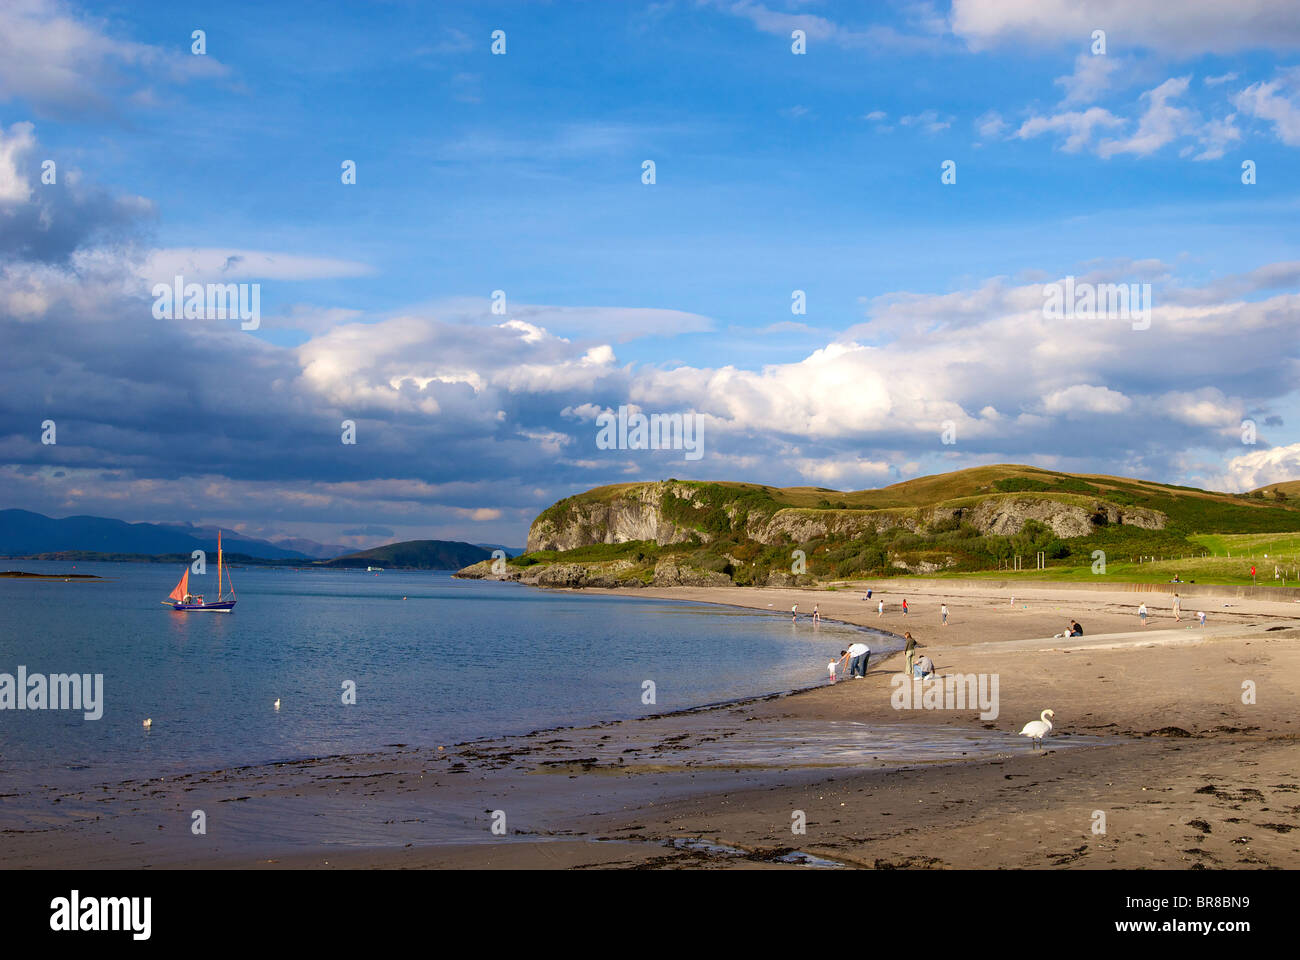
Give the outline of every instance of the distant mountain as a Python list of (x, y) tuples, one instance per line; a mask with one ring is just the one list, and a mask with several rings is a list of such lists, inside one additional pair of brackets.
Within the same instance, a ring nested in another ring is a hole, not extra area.
[(524, 547), (510, 547), (499, 544), (483, 543), (479, 543), (474, 546), (477, 546), (486, 549), (490, 551), (499, 549), (505, 551), (508, 557), (514, 557), (524, 553)]
[[(197, 549), (214, 552), (217, 546), (215, 532), (192, 526), (173, 524), (129, 523), (119, 520), (89, 516), (76, 516), (57, 519), (24, 510), (0, 510), (0, 556), (19, 556), (74, 551), (120, 554), (188, 554)], [(224, 532), (221, 543), (227, 553), (276, 560), (311, 560), (307, 553), (275, 545), (265, 541)]]
[(359, 568), (370, 566), (397, 569), (455, 570), (491, 558), (491, 551), (482, 547), (459, 541), (416, 540), (396, 543), (346, 555), (326, 562), (321, 566)]
[(346, 554), (352, 550), (351, 546), (335, 544), (323, 544), (304, 538), (292, 538), (287, 537), (276, 539), (273, 543), (280, 548), (293, 551), (298, 551), (315, 559), (329, 559)]

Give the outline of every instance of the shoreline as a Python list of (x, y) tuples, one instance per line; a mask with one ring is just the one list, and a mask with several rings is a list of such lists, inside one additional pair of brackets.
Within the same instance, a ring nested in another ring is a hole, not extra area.
[[(970, 711), (894, 711), (889, 702), (890, 654), (869, 663), (868, 676), (640, 717), (467, 741), (440, 750), (424, 745), (129, 782), (47, 798), (2, 798), (7, 866), (359, 867), (808, 868), (780, 858), (793, 850), (852, 866), (1300, 866), (1300, 787), (1292, 770), (1300, 689), (1300, 610), (1255, 600), (1218, 608), (1206, 628), (1174, 630), (1163, 608), (1150, 628), (1134, 629), (1136, 598), (1053, 596), (1049, 585), (1018, 596), (1015, 609), (993, 590), (946, 591), (952, 626), (937, 625), (937, 597), (906, 585), (913, 613), (902, 620), (896, 590), (882, 593), (894, 609), (882, 619), (857, 598), (862, 593), (773, 588), (642, 588), (628, 595), (781, 612), (813, 591), (827, 621), (891, 632), (909, 628), (934, 659), (939, 672), (1002, 673), (1001, 714), (989, 724)], [(978, 756), (871, 762), (862, 751), (886, 753), (886, 732), (906, 744), (964, 737)], [(1058, 738), (1038, 753), (1013, 733), (1048, 704), (1057, 711)], [(1061, 644), (1039, 628), (1061, 623), (1059, 606), (1067, 601), (1088, 634)], [(209, 839), (189, 837), (184, 813), (201, 804), (211, 818)], [(1259, 706), (1238, 703), (1243, 669), (1260, 684)], [(1108, 811), (1114, 839), (1089, 833), (1090, 815)], [(504, 837), (489, 832), (489, 811), (502, 810), (509, 825)], [(109, 842), (86, 864), (87, 839), (107, 833)], [(791, 810), (807, 813), (807, 834), (791, 835)], [(12, 821), (23, 805), (31, 816), (24, 825)], [(1208, 830), (1188, 840), (1189, 822)]]

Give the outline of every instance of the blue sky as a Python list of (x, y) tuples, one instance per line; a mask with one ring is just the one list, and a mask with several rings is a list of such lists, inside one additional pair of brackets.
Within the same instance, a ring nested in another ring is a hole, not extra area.
[[(510, 4), (291, 4), (83, 4), (20, 0), (0, 12), (0, 163), (0, 324), (10, 345), (0, 392), (0, 465), (9, 507), (226, 524), (260, 536), (299, 535), (358, 546), (415, 535), (519, 543), (533, 515), (556, 498), (601, 483), (677, 476), (860, 488), (980, 463), (1023, 462), (1239, 490), (1300, 475), (1294, 334), (1299, 298), (1300, 27), (1286, 3), (1259, 3), (1247, 14), (1216, 3), (1082, 2)], [(597, 450), (595, 413), (624, 404), (703, 417), (707, 455), (691, 464), (672, 452)], [(253, 332), (227, 320), (158, 321), (151, 314), (150, 284), (182, 270), (191, 280), (259, 283), (263, 323)], [(1050, 322), (1041, 317), (1042, 286), (1068, 276), (1153, 285), (1151, 329), (1111, 320)], [(339, 422), (360, 422), (356, 446), (338, 444)], [(57, 445), (38, 442), (47, 416), (60, 425)], [(53, 158), (61, 179), (41, 184), (41, 161)], [(807, 315), (791, 314), (791, 291), (806, 291)], [(1255, 445), (1240, 442), (1245, 418), (1260, 425)], [(356, 161), (357, 184), (340, 183), (342, 161)], [(488, 309), (496, 289), (507, 293), (506, 315)], [(193, 30), (205, 30), (206, 54), (191, 53)], [(506, 55), (490, 52), (496, 29), (506, 31)], [(946, 421), (956, 424), (956, 444), (937, 442)], [(956, 163), (956, 184), (940, 183), (943, 162)], [(655, 161), (656, 183), (641, 183), (643, 160)], [(792, 53), (792, 31), (803, 31), (807, 53)]]

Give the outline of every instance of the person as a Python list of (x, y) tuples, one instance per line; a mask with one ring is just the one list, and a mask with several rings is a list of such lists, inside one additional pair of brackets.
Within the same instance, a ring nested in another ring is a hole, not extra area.
[(1069, 635), (1072, 636), (1083, 636), (1083, 631), (1081, 626), (1076, 620), (1072, 620), (1071, 623)]
[(792, 607), (792, 623), (797, 619), (797, 602)]
[(906, 676), (913, 676), (915, 654), (917, 643), (910, 633), (911, 632), (905, 632), (905, 650)]
[(930, 658), (923, 653), (916, 662), (914, 673), (915, 677), (923, 678), (934, 674), (934, 665)]
[(878, 604), (878, 616), (883, 616), (884, 608), (883, 597)]
[(814, 622), (819, 622), (820, 618), (819, 613), (819, 605), (815, 604), (813, 613), (812, 618)]
[(948, 609), (945, 604), (941, 604), (941, 625), (945, 627), (948, 625)]
[(1202, 611), (1198, 611), (1197, 616), (1200, 626), (1204, 627), (1206, 620), (1206, 614)]
[(860, 678), (865, 677), (870, 650), (868, 645), (858, 640), (849, 646), (847, 653), (850, 658), (849, 665), (849, 675), (853, 678)]
[(902, 602), (902, 615), (906, 618), (908, 611), (908, 603), (905, 597)]
[(847, 654), (846, 650), (841, 650), (840, 657), (838, 660), (834, 660), (829, 663), (828, 667), (830, 682), (832, 683), (836, 682), (836, 671), (838, 666), (844, 659)]
[(1179, 594), (1175, 593), (1173, 596), (1173, 608), (1174, 618), (1177, 623), (1181, 620), (1181, 603)]
[(1147, 609), (1145, 603), (1141, 603), (1138, 612), (1143, 628), (1147, 625)]

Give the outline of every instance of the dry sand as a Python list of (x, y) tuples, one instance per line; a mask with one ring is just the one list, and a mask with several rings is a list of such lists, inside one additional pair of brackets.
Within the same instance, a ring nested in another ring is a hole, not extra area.
[[(67, 794), (22, 794), (0, 797), (0, 865), (138, 867), (806, 868), (801, 853), (849, 867), (1300, 868), (1300, 788), (1296, 744), (1300, 690), (1300, 604), (1201, 597), (1175, 624), (1168, 597), (1107, 591), (1017, 589), (1014, 607), (1006, 591), (972, 584), (888, 588), (884, 618), (855, 591), (683, 587), (629, 591), (638, 596), (730, 604), (787, 613), (795, 601), (816, 662), (827, 659), (807, 616), (816, 602), (824, 617), (915, 636), (943, 674), (997, 674), (1000, 714), (984, 721), (975, 710), (895, 710), (889, 700), (901, 654), (871, 664), (868, 678), (692, 712), (452, 746), (414, 745), (348, 756), (106, 785)], [(958, 740), (917, 763), (870, 757), (872, 731), (898, 728), (912, 724), (923, 743)], [(1055, 711), (1056, 734), (1040, 753), (1014, 733), (1048, 706)], [(1053, 639), (1073, 616), (1084, 625), (1085, 638)], [(194, 837), (189, 828), (192, 810), (205, 809), (209, 833)], [(506, 815), (506, 835), (490, 832), (496, 809)], [(1153, 616), (1144, 630), (1135, 613), (1142, 600)], [(1243, 703), (1244, 683), (1254, 684), (1256, 703)], [(941, 601), (949, 604), (950, 626), (938, 623)], [(1205, 629), (1194, 625), (1197, 608), (1210, 615)], [(912, 612), (904, 619), (898, 605), (906, 595)], [(807, 832), (791, 830), (801, 810)]]

